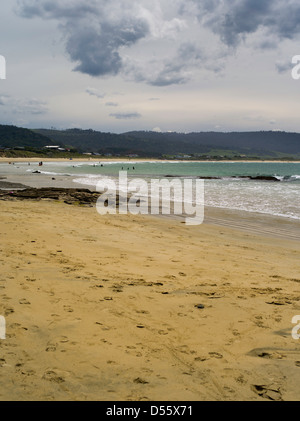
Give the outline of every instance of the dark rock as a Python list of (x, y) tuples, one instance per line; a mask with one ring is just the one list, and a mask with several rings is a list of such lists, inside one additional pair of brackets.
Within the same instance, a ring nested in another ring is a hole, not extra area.
[(211, 176), (199, 176), (196, 178), (206, 180), (216, 179), (220, 179), (223, 177)]
[(268, 181), (280, 182), (281, 181), (277, 178), (272, 176), (253, 176), (249, 177), (251, 180)]
[(134, 378), (134, 383), (141, 384), (148, 384), (149, 382), (145, 380), (140, 378), (136, 378), (135, 380)]
[(47, 199), (57, 200), (65, 202), (69, 204), (93, 204), (97, 202), (97, 200), (101, 193), (96, 192), (92, 192), (87, 189), (80, 189), (72, 188), (68, 189), (60, 188), (27, 188), (25, 189), (11, 192), (0, 190), (0, 200), (7, 200), (12, 197), (19, 200), (34, 199), (36, 200)]
[(203, 309), (206, 307), (202, 304), (198, 304), (194, 306), (196, 307), (194, 308)]

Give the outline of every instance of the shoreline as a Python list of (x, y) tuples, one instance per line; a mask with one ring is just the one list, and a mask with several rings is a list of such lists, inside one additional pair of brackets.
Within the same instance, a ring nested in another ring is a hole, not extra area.
[[(295, 241), (300, 241), (300, 220), (286, 217), (254, 212), (224, 208), (205, 206), (205, 213), (204, 224), (210, 223), (219, 226), (227, 226), (233, 229), (241, 230), (256, 233), (260, 232), (268, 236), (291, 239)], [(7, 182), (17, 186), (18, 184), (29, 187), (36, 188), (50, 187), (67, 188), (88, 189), (91, 191), (96, 191), (94, 185), (83, 184), (74, 182), (81, 175), (72, 176), (56, 175), (52, 176), (47, 174), (35, 174), (31, 172), (19, 174), (0, 174), (3, 184)], [(175, 219), (183, 221), (184, 216), (170, 215), (160, 215), (157, 217)], [(18, 187), (11, 187), (12, 190)], [(9, 186), (5, 189), (10, 189)]]
[(95, 161), (100, 162), (138, 162), (142, 163), (146, 162), (150, 162), (165, 163), (163, 162), (174, 163), (178, 162), (185, 163), (183, 162), (192, 163), (203, 163), (207, 162), (212, 163), (296, 163), (300, 163), (300, 160), (295, 161), (283, 160), (224, 160), (182, 160), (178, 159), (174, 160), (160, 159), (150, 158), (146, 159), (142, 158), (112, 158), (100, 157), (78, 158), (45, 158), (41, 157), (33, 158), (10, 158), (0, 157), (0, 163), (7, 163), (11, 162), (18, 163), (25, 163), (32, 162), (37, 163), (42, 161), (45, 162), (91, 162)]
[[(236, 230), (269, 237), (289, 239), (293, 241), (300, 241), (300, 220), (279, 216), (262, 213), (218, 207), (205, 206), (204, 215), (204, 224), (215, 225), (221, 227), (228, 227)], [(4, 190), (9, 190), (20, 189), (28, 187), (35, 188), (51, 188), (53, 187), (67, 189), (87, 189), (93, 192), (97, 191), (93, 185), (85, 185), (72, 181), (78, 177), (68, 176), (58, 176), (52, 177), (48, 175), (40, 174), (34, 174), (30, 173), (25, 175), (9, 175), (4, 179), (0, 176), (0, 184), (11, 183), (12, 187), (7, 186)], [(167, 215), (159, 214), (154, 217), (181, 221), (184, 224), (184, 215), (180, 216), (171, 214)], [(147, 217), (152, 217), (150, 213)]]

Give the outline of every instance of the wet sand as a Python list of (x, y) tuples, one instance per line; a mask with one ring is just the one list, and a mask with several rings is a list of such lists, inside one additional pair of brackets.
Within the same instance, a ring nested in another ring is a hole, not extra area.
[[(300, 221), (287, 218), (258, 213), (252, 213), (244, 211), (238, 211), (227, 209), (210, 207), (206, 206), (204, 223), (207, 223), (220, 226), (224, 226), (258, 234), (264, 234), (265, 236), (283, 238), (300, 241)], [(8, 190), (10, 189), (21, 188), (25, 186), (36, 188), (52, 187), (65, 188), (86, 188), (92, 191), (96, 190), (94, 185), (85, 185), (75, 182), (81, 176), (48, 175), (50, 174), (35, 174), (34, 171), (39, 170), (38, 165), (30, 168), (31, 172), (24, 172), (24, 168), (16, 168), (16, 173), (4, 173), (0, 178), (0, 188)], [(158, 217), (175, 219), (183, 222), (185, 218), (172, 215), (168, 216), (161, 215)], [(21, 186), (17, 187), (18, 183)]]
[[(284, 234), (282, 217), (273, 225), (272, 233), (256, 229), (239, 215), (240, 226), (232, 227), (231, 218), (237, 223), (236, 215), (213, 209), (203, 225), (188, 227), (179, 219), (146, 216), (118, 215), (99, 216), (94, 207), (80, 207), (47, 200), (37, 201), (0, 201), (1, 248), (0, 301), (0, 315), (6, 316), (6, 340), (0, 340), (0, 400), (195, 400), (300, 400), (300, 362), (299, 341), (292, 338), (292, 317), (300, 313), (299, 241)], [(283, 232), (280, 237), (274, 235), (276, 229)]]

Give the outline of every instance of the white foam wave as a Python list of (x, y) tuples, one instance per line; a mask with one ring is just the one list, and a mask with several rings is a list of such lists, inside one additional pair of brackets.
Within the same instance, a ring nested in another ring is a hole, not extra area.
[[(248, 180), (236, 178), (226, 177), (216, 180), (204, 180), (205, 184), (205, 206), (244, 211), (255, 213), (266, 214), (296, 220), (300, 220), (300, 205), (299, 182), (267, 183), (250, 183)], [(85, 185), (93, 186), (96, 188), (98, 182), (104, 179), (110, 179), (114, 180), (121, 195), (125, 191), (122, 187), (117, 185), (119, 180), (117, 176), (113, 177), (101, 175), (90, 174), (88, 175), (77, 176), (74, 182)], [(289, 181), (300, 180), (300, 175), (289, 176)], [(148, 181), (156, 177), (154, 176), (148, 178)], [(194, 195), (188, 196), (194, 200)]]
[(96, 187), (97, 185), (101, 180), (110, 178), (110, 177), (102, 175), (101, 176), (97, 175), (84, 175), (84, 176), (77, 178), (73, 179), (73, 182), (79, 184), (92, 186)]

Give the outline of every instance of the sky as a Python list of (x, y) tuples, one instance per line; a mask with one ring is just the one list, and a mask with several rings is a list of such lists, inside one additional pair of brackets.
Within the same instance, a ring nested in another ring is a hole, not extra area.
[(6, 79), (0, 79), (0, 124), (11, 124), (23, 127), (68, 129), (72, 127), (118, 133), (134, 130), (174, 131), (178, 132), (283, 130), (300, 133), (299, 105), (300, 93), (300, 79), (292, 78), (293, 57), (300, 54), (300, 0), (63, 0), (11, 0), (1, 4), (0, 54), (6, 61)]

